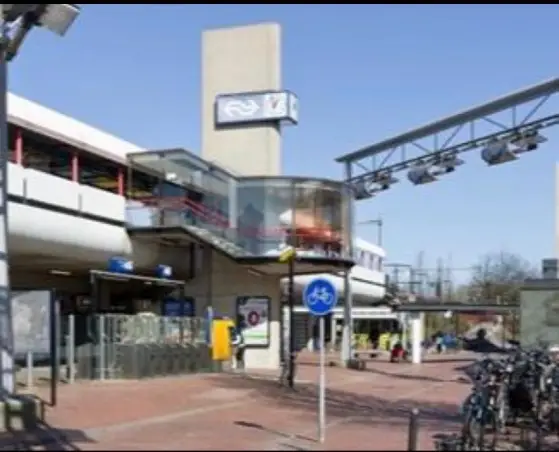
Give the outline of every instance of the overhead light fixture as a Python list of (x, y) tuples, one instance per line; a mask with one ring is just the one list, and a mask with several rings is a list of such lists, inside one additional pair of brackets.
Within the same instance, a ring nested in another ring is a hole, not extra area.
[(8, 62), (15, 57), (28, 33), (35, 26), (41, 26), (60, 36), (64, 36), (79, 14), (80, 8), (74, 4), (26, 4), (22, 5), (12, 4), (1, 4), (2, 18), (5, 22), (16, 24), (14, 35), (4, 43), (6, 50), (6, 58)]
[(510, 139), (495, 139), (488, 142), (481, 152), (481, 157), (487, 164), (491, 166), (505, 163), (513, 161), (519, 159), (511, 149), (510, 151), (509, 145)]
[(370, 183), (364, 180), (365, 179), (361, 179), (352, 184), (351, 188), (353, 192), (355, 200), (362, 200), (371, 198), (375, 195), (372, 193), (369, 190)]
[(383, 191), (388, 189), (395, 183), (399, 182), (399, 179), (395, 178), (390, 171), (384, 171), (376, 173), (371, 182), (377, 185), (376, 191)]
[(262, 277), (263, 275), (262, 273), (252, 269), (248, 269), (248, 273), (253, 276), (258, 277)]
[(439, 159), (435, 164), (440, 170), (434, 172), (434, 175), (441, 175), (447, 173), (453, 172), (457, 167), (466, 163), (462, 159), (458, 158), (456, 154), (445, 154), (447, 155), (442, 155)]
[[(47, 4), (46, 7), (39, 16), (37, 20), (37, 24), (44, 27), (58, 36), (64, 36), (68, 30), (72, 25), (80, 13), (80, 8), (74, 4)], [(39, 6), (46, 6), (44, 5), (36, 5)]]
[(428, 165), (422, 165), (411, 169), (408, 173), (407, 176), (410, 182), (415, 185), (422, 185), (434, 182), (438, 180), (436, 176), (433, 171), (432, 167)]
[(71, 276), (72, 273), (69, 271), (53, 269), (52, 269), (48, 272), (52, 275), (61, 276)]
[(519, 149), (514, 150), (516, 153), (533, 151), (537, 149), (539, 145), (547, 141), (547, 139), (543, 136), (536, 130), (528, 130), (524, 132), (515, 136), (510, 140), (510, 144)]

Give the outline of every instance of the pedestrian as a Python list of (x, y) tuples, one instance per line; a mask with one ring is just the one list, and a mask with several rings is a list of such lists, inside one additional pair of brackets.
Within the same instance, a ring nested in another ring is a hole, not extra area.
[(443, 350), (443, 335), (438, 333), (437, 334), (435, 338), (436, 350), (437, 354), (441, 354)]
[(245, 369), (244, 357), (245, 349), (245, 343), (244, 338), (242, 332), (238, 328), (234, 328), (232, 344), (232, 366), (233, 370), (241, 370), (241, 371)]

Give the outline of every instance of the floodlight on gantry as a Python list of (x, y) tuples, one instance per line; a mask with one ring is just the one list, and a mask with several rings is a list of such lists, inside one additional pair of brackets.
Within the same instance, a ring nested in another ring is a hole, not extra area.
[[(554, 95), (559, 92), (559, 77), (501, 97), (494, 100), (439, 120), (337, 158), (336, 162), (345, 164), (346, 170), (346, 180), (352, 184), (365, 180), (369, 180), (380, 171), (392, 174), (420, 167), (424, 168), (436, 166), (444, 156), (449, 156), (463, 163), (457, 156), (466, 151), (483, 148), (496, 140), (507, 140), (516, 154), (535, 149), (545, 138), (540, 134), (532, 134), (534, 130), (539, 130), (559, 124), (559, 107), (557, 114), (543, 116), (541, 107)], [(503, 123), (498, 123), (489, 116), (504, 112), (510, 117)], [(523, 105), (533, 107), (521, 118), (516, 108)], [(482, 121), (487, 127), (482, 135), (477, 126)], [(431, 140), (433, 145), (427, 146), (418, 142), (425, 139)], [(451, 171), (458, 165), (446, 166)], [(447, 139), (442, 139), (443, 132), (447, 135)]]

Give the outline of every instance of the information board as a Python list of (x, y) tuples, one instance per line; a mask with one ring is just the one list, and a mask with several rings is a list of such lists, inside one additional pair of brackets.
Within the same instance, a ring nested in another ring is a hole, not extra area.
[(270, 311), (271, 299), (265, 296), (242, 296), (237, 298), (237, 311), (236, 326), (242, 333), (245, 346), (250, 347), (268, 347), (270, 342), (270, 320), (269, 315)]
[(52, 295), (52, 291), (12, 291), (12, 312), (14, 335), (14, 352), (18, 357), (32, 351), (35, 356), (50, 355), (50, 330), (51, 326), (50, 313), (50, 306)]

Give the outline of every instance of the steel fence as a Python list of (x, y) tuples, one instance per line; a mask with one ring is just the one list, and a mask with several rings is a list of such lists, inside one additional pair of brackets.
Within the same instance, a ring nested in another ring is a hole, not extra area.
[(68, 316), (66, 331), (66, 360), (69, 366), (70, 382), (74, 378), (105, 379), (141, 378), (199, 372), (206, 372), (215, 370), (211, 357), (211, 352), (206, 342), (207, 320), (202, 318), (176, 317), (162, 317), (147, 312), (138, 315), (103, 314), (84, 316)]

